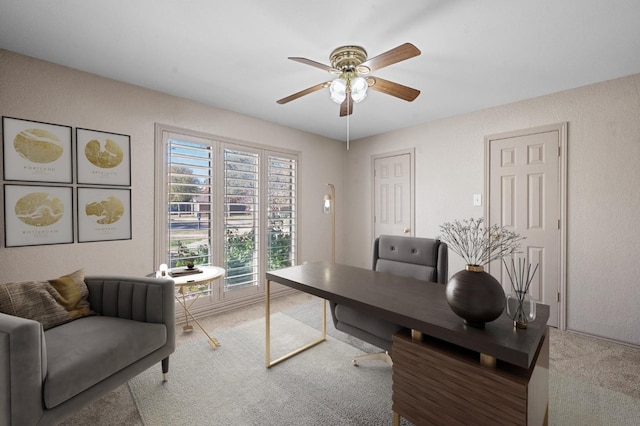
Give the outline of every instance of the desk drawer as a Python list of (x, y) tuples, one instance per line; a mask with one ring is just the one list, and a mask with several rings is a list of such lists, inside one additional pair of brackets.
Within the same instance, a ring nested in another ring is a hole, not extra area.
[[(546, 345), (547, 352), (546, 375), (543, 362), (540, 366), (543, 370), (533, 375), (535, 366), (528, 370), (498, 361), (496, 369), (480, 365), (478, 353), (425, 336), (423, 341), (413, 341), (407, 331), (397, 333), (393, 338), (393, 411), (417, 425), (463, 425), (471, 423), (481, 425), (511, 425), (544, 424), (548, 398), (548, 345)], [(545, 337), (541, 347), (547, 342)], [(535, 403), (538, 399), (542, 407)], [(543, 383), (538, 386), (534, 382)]]

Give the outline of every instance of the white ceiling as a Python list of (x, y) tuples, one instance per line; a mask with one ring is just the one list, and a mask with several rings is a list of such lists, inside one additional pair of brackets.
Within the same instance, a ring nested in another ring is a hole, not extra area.
[(350, 44), (364, 46), (371, 58), (408, 41), (420, 48), (422, 55), (376, 71), (371, 74), (421, 90), (421, 94), (412, 104), (372, 90), (365, 101), (355, 106), (349, 123), (351, 140), (456, 115), (640, 72), (640, 0), (352, 0), (348, 1), (254, 0), (109, 0), (0, 0), (0, 48), (193, 100), (339, 140), (345, 140), (346, 119), (338, 117), (339, 107), (328, 98), (327, 88), (283, 105), (275, 104), (278, 99), (332, 78), (328, 72), (286, 59), (290, 56), (300, 56), (329, 65), (329, 54), (335, 47)]

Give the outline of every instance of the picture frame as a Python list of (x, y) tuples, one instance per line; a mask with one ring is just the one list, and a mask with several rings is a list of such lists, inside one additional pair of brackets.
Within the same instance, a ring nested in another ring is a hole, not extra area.
[(76, 128), (76, 146), (77, 180), (78, 184), (106, 185), (111, 186), (131, 186), (130, 135), (119, 134), (81, 128)]
[(104, 241), (125, 240), (132, 239), (131, 208), (131, 189), (111, 188), (77, 187), (77, 230), (79, 243)]
[(73, 190), (71, 186), (52, 186), (30, 185), (4, 184), (4, 199), (5, 247), (16, 247), (74, 243), (73, 222)]
[(72, 128), (69, 126), (2, 116), (3, 163), (4, 181), (31, 181), (57, 183), (73, 183), (72, 146)]

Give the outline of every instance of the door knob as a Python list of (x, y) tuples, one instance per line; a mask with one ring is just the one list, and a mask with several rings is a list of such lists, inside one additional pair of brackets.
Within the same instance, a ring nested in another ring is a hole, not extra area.
[(406, 234), (410, 232), (410, 229), (408, 228), (404, 228), (403, 231), (404, 234)]

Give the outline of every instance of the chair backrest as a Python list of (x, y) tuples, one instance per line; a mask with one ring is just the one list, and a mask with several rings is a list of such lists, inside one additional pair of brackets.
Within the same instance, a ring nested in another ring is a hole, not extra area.
[(375, 240), (373, 254), (373, 269), (377, 271), (388, 272), (396, 275), (445, 284), (448, 279), (448, 248), (446, 244), (437, 239), (382, 235)]

